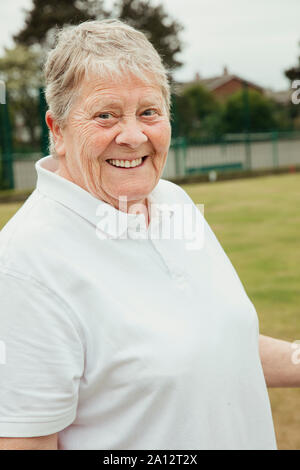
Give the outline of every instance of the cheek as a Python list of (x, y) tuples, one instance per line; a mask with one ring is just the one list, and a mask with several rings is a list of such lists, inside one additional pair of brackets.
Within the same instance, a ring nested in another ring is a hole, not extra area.
[[(114, 131), (106, 130), (104, 132), (102, 128), (91, 137), (91, 145), (94, 149), (96, 153), (98, 158), (101, 159), (101, 156), (114, 141), (115, 137)], [(103, 157), (104, 159), (108, 157)]]
[(112, 138), (96, 126), (87, 125), (85, 126), (81, 126), (78, 130), (78, 137), (80, 150), (80, 154), (86, 158), (94, 159), (98, 159), (109, 144)]
[(167, 125), (161, 126), (152, 130), (152, 134), (153, 135), (149, 136), (157, 152), (163, 154), (167, 152), (169, 148), (171, 136), (171, 132), (170, 125), (165, 124)]
[(76, 154), (80, 156), (88, 150), (90, 139), (90, 133), (89, 126), (75, 120), (72, 120), (68, 129), (68, 146), (73, 155)]

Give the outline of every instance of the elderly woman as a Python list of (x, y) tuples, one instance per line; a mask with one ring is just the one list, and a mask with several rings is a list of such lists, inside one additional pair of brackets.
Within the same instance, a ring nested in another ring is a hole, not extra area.
[[(1, 295), (1, 340), (5, 346), (6, 360), (1, 366), (0, 447), (9, 449), (275, 449), (276, 443), (266, 385), (290, 385), (295, 376), (287, 358), (288, 343), (261, 337), (260, 356), (257, 314), (230, 262), (201, 213), (180, 187), (161, 178), (170, 145), (169, 90), (166, 72), (159, 56), (143, 34), (118, 21), (84, 22), (61, 31), (56, 48), (50, 52), (45, 68), (48, 110), (45, 118), (51, 132), (51, 155), (35, 163), (38, 176), (36, 189), (2, 231), (0, 257)], [(276, 372), (272, 364), (273, 357), (278, 358)]]

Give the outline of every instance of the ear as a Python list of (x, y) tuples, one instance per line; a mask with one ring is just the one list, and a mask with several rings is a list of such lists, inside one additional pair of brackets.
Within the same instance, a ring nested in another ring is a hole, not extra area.
[(54, 143), (57, 154), (61, 157), (65, 156), (66, 151), (65, 148), (64, 138), (62, 134), (61, 129), (57, 122), (54, 119), (50, 110), (49, 109), (46, 113), (45, 118), (47, 125), (51, 132), (53, 136)]

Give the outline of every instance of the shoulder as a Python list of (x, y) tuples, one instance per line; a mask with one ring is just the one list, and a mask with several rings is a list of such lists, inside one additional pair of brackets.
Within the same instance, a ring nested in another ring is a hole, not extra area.
[[(56, 209), (50, 199), (45, 197), (35, 190), (0, 232), (0, 296), (5, 307), (2, 313), (9, 316), (25, 312), (30, 316), (44, 322), (43, 315), (55, 320), (59, 325), (68, 325), (69, 329), (73, 328), (77, 336), (82, 337), (82, 329), (80, 321), (74, 313), (72, 308), (63, 294), (63, 290), (58, 288), (59, 284), (52, 281), (57, 279), (57, 272), (62, 269), (63, 263), (61, 259), (61, 244), (56, 235), (57, 231), (62, 232), (60, 221), (66, 216), (62, 213), (55, 216), (60, 210), (60, 206)], [(80, 335), (76, 332), (80, 331)]]
[(55, 249), (55, 238), (52, 233), (60, 226), (60, 219), (63, 220), (65, 214), (60, 214), (59, 208), (53, 206), (53, 202), (38, 191), (35, 190), (3, 228), (0, 233), (0, 265), (9, 267), (26, 273), (32, 264), (35, 257), (44, 256), (52, 251), (51, 248)]
[(153, 192), (154, 196), (161, 202), (172, 203), (178, 203), (193, 202), (191, 198), (183, 188), (177, 184), (168, 180), (160, 179), (159, 182)]

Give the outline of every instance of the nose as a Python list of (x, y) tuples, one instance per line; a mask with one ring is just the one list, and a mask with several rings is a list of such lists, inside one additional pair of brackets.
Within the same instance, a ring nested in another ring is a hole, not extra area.
[(129, 119), (121, 123), (121, 129), (116, 138), (115, 141), (118, 145), (126, 145), (133, 149), (137, 148), (148, 140), (148, 137), (143, 133), (142, 128), (142, 124), (138, 122), (136, 118), (132, 118), (134, 119)]

